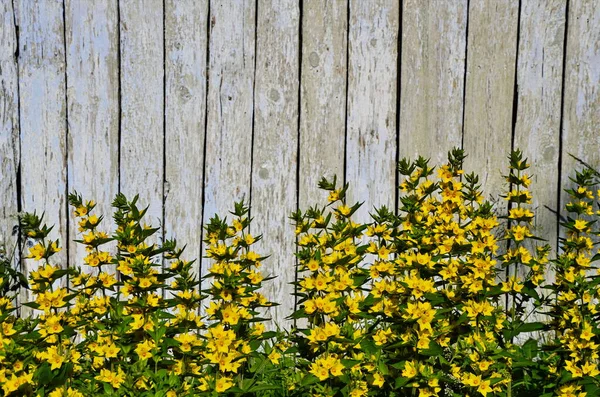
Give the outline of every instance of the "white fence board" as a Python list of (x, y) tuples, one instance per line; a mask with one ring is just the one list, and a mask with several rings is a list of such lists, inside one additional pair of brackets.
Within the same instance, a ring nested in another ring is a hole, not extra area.
[(302, 28), (302, 45), (300, 127), (299, 188), (299, 208), (305, 210), (310, 206), (325, 203), (326, 194), (318, 188), (318, 181), (324, 176), (330, 179), (336, 174), (339, 181), (343, 183), (345, 147), (345, 121), (347, 77), (347, 16), (348, 7), (347, 0), (338, 0), (330, 2), (323, 2), (316, 0), (304, 2)]
[(545, 239), (555, 248), (556, 244), (557, 223), (556, 214), (552, 213), (547, 207), (556, 211), (557, 207), (558, 177), (558, 163), (560, 147), (560, 115), (561, 108), (563, 51), (566, 16), (566, 0), (529, 0), (522, 3), (517, 83), (518, 87), (518, 110), (515, 131), (515, 147), (522, 149), (531, 166), (532, 184), (530, 188), (533, 196), (532, 208), (536, 209), (535, 227), (537, 235)]
[(17, 173), (19, 165), (19, 103), (18, 92), (17, 37), (14, 20), (14, 14), (11, 1), (1, 1), (0, 6), (0, 170), (0, 229), (0, 243), (5, 245), (6, 250), (10, 253), (15, 246), (17, 240), (12, 235), (12, 228), (18, 222), (14, 216), (18, 209), (18, 188)]
[(460, 147), (462, 143), (462, 129), (465, 52), (467, 34), (466, 29), (468, 6), (467, 0), (455, 0), (446, 2), (444, 7), (440, 7), (438, 3), (431, 1), (410, 0), (403, 4), (402, 44), (400, 130), (399, 149), (401, 158), (407, 157), (414, 159), (420, 155), (431, 159), (431, 164), (444, 164), (447, 160), (447, 152), (454, 147)]
[(371, 2), (351, 0), (350, 5), (348, 92), (347, 139), (346, 164), (346, 180), (352, 183), (348, 193), (348, 203), (353, 204), (356, 200), (365, 203), (355, 214), (355, 221), (362, 222), (370, 221), (369, 212), (373, 212), (373, 208), (385, 205), (390, 209), (394, 209), (396, 193), (396, 157), (397, 145), (396, 120), (399, 17), (399, 2), (395, 0), (379, 0)]
[[(24, 210), (30, 211), (45, 212), (44, 222), (50, 225), (55, 225), (49, 236), (51, 240), (60, 239), (62, 250), (54, 256), (54, 262), (64, 268), (68, 267), (66, 246), (67, 238), (66, 163), (67, 159), (66, 142), (67, 127), (66, 118), (65, 73), (65, 53), (62, 3), (50, 1), (18, 1), (16, 7), (19, 30), (19, 78), (21, 145), (21, 178), (22, 184), (21, 199)], [(26, 271), (37, 268), (37, 264), (30, 259), (25, 262)], [(30, 300), (28, 291), (24, 291), (23, 302)]]
[[(68, 184), (70, 192), (75, 190), (87, 200), (95, 200), (97, 204), (94, 213), (105, 216), (105, 221), (101, 224), (100, 229), (109, 233), (113, 230), (112, 211), (111, 203), (118, 191), (118, 153), (119, 135), (118, 129), (119, 105), (119, 74), (118, 59), (119, 49), (118, 36), (117, 1), (91, 2), (83, 0), (67, 0), (65, 4), (68, 121), (69, 126), (68, 143)], [(84, 265), (83, 259), (87, 254), (84, 245), (72, 242), (73, 239), (82, 239), (81, 234), (71, 208), (69, 208), (69, 246), (70, 266), (75, 267), (81, 266), (85, 271), (91, 271), (90, 267)]]
[(294, 264), (295, 236), (288, 217), (297, 207), (296, 190), (297, 146), (298, 140), (299, 40), (300, 20), (298, 2), (291, 0), (274, 0), (259, 2), (257, 20), (257, 52), (255, 98), (255, 119), (251, 201), (254, 223), (251, 229), (254, 234), (263, 234), (263, 239), (256, 244), (256, 250), (261, 254), (272, 255), (264, 261), (262, 272), (278, 278), (265, 285), (264, 293), (269, 300), (282, 304), (268, 311), (282, 327), (291, 324), (283, 319), (291, 313), (294, 307), (293, 287), (287, 283), (294, 281), (295, 273)]
[[(203, 179), (203, 157), (206, 103), (206, 57), (207, 47), (208, 1), (185, 0), (187, 1), (170, 0), (165, 3), (166, 99), (165, 152), (166, 150), (165, 179), (165, 238), (175, 238), (181, 247), (186, 246), (184, 257), (188, 260), (196, 259), (200, 256)], [(200, 261), (196, 261), (195, 269), (199, 270)]]
[(149, 206), (145, 222), (155, 227), (163, 224), (164, 132), (164, 60), (163, 13), (162, 2), (146, 0), (144, 1), (123, 1), (119, 2), (120, 12), (120, 32), (121, 72), (120, 76), (121, 98), (120, 175), (120, 190), (131, 200), (135, 194), (140, 194), (140, 205)]
[(512, 121), (515, 67), (517, 50), (518, 2), (499, 2), (493, 6), (486, 2), (470, 2), (466, 75), (465, 112), (463, 146), (468, 156), (465, 161), (465, 172), (475, 172), (479, 174), (485, 196), (493, 193), (498, 203), (500, 213), (506, 212), (506, 202), (498, 198), (498, 194), (507, 190), (507, 184), (502, 175), (506, 174), (512, 139)]
[[(574, 171), (583, 167), (569, 155), (574, 155), (599, 169), (600, 165), (600, 49), (600, 8), (595, 0), (570, 1), (569, 6), (564, 90), (563, 133), (561, 187), (566, 188), (573, 187), (568, 178), (574, 175)], [(568, 195), (562, 190), (561, 202), (561, 210), (569, 201)]]
[[(226, 1), (212, 1), (211, 6), (211, 18), (208, 101), (207, 116), (205, 181), (206, 185), (204, 211), (204, 222), (207, 223), (211, 217), (217, 214), (221, 217), (228, 216), (228, 220), (233, 219), (229, 212), (233, 210), (234, 202), (244, 199), (249, 204), (252, 152), (252, 128), (255, 58), (256, 1), (246, 1), (233, 4)], [(207, 272), (209, 260), (203, 259), (203, 273)]]

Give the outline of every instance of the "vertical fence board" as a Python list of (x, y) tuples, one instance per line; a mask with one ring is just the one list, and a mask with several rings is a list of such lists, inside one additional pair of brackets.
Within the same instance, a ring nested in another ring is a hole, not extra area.
[(403, 11), (401, 83), (400, 134), (399, 144), (400, 158), (407, 157), (413, 159), (420, 155), (431, 159), (433, 165), (445, 163), (447, 159), (447, 152), (453, 148), (461, 146), (462, 135), (463, 96), (466, 40), (467, 0), (455, 0), (447, 2), (441, 8), (438, 2), (411, 0), (404, 3)]
[(12, 228), (18, 222), (13, 216), (18, 212), (17, 182), (17, 175), (19, 164), (19, 128), (18, 87), (17, 40), (14, 19), (14, 10), (10, 1), (3, 1), (0, 5), (0, 170), (0, 229), (0, 249), (4, 243), (7, 253), (7, 257), (11, 255), (16, 243), (16, 237), (12, 237)]
[[(211, 6), (208, 103), (207, 116), (205, 181), (206, 185), (204, 212), (204, 224), (214, 215), (225, 216), (232, 210), (234, 202), (244, 199), (247, 205), (250, 199), (253, 99), (255, 61), (256, 1), (246, 1), (233, 4), (226, 1), (212, 1)], [(203, 275), (209, 267), (209, 260), (202, 260)]]
[(562, 91), (563, 45), (564, 41), (566, 0), (528, 0), (522, 2), (519, 53), (517, 72), (518, 96), (518, 110), (515, 129), (515, 148), (521, 148), (531, 164), (532, 184), (530, 189), (533, 196), (532, 206), (536, 214), (535, 222), (536, 234), (545, 239), (555, 248), (557, 228), (556, 215), (546, 208), (557, 209), (559, 137), (561, 98)]
[(350, 205), (357, 201), (366, 202), (355, 214), (356, 221), (365, 222), (370, 220), (369, 212), (375, 207), (386, 205), (389, 209), (394, 209), (396, 189), (396, 113), (398, 41), (399, 21), (399, 2), (395, 0), (379, 0), (370, 2), (351, 0), (350, 5), (348, 93), (346, 172), (347, 181), (351, 184), (348, 196)]
[(135, 194), (140, 194), (140, 205), (149, 207), (145, 218), (147, 223), (156, 226), (162, 226), (164, 169), (163, 162), (164, 147), (163, 142), (164, 137), (163, 44), (163, 13), (162, 2), (148, 0), (144, 1), (120, 1), (121, 97), (120, 185), (120, 190), (131, 200)]
[[(166, 238), (176, 238), (180, 246), (187, 245), (185, 256), (188, 260), (199, 259), (201, 243), (202, 191), (204, 135), (206, 104), (206, 72), (207, 22), (208, 2), (191, 0), (181, 1), (167, 0), (165, 10), (166, 28), (165, 32), (166, 58), (166, 124), (165, 129), (166, 155), (165, 220)], [(199, 269), (199, 260), (194, 268)]]
[[(518, 2), (499, 2), (492, 6), (489, 2), (470, 1), (469, 20), (467, 68), (465, 102), (464, 148), (468, 156), (465, 162), (465, 172), (478, 172), (484, 195), (496, 199), (498, 194), (506, 190), (506, 183), (502, 175), (506, 173), (512, 141), (512, 117), (518, 17)], [(506, 207), (502, 199), (499, 209), (502, 214)]]
[[(600, 134), (599, 129), (600, 115), (600, 8), (595, 0), (570, 1), (569, 6), (564, 90), (563, 131), (561, 189), (572, 187), (569, 177), (574, 176), (575, 170), (583, 167), (569, 155), (574, 155), (598, 169), (600, 168)], [(570, 201), (563, 189), (560, 204), (564, 215), (564, 205)]]
[[(66, 187), (66, 141), (65, 58), (63, 9), (62, 3), (53, 1), (20, 1), (17, 6), (19, 31), (19, 71), (22, 187), (21, 196), (24, 211), (45, 212), (44, 222), (54, 227), (48, 238), (59, 239), (63, 250), (54, 256), (56, 264), (64, 268), (68, 267), (66, 244), (67, 246)], [(24, 265), (26, 273), (38, 266), (31, 260), (26, 260)], [(29, 291), (25, 290), (22, 302), (31, 300)]]
[[(68, 138), (68, 186), (71, 191), (76, 190), (87, 200), (94, 199), (97, 203), (95, 214), (106, 216), (101, 229), (110, 233), (112, 229), (112, 209), (111, 204), (118, 189), (118, 112), (119, 106), (118, 55), (119, 47), (117, 31), (117, 1), (97, 2), (90, 2), (83, 0), (67, 0), (65, 4), (65, 13), (67, 60), (67, 92), (69, 133)], [(83, 266), (83, 259), (87, 254), (84, 245), (71, 241), (81, 238), (77, 222), (69, 210), (69, 253), (71, 266), (80, 266), (87, 272), (92, 270), (87, 266)]]
[(331, 2), (323, 2), (314, 0), (304, 2), (302, 30), (302, 58), (301, 94), (299, 178), (299, 208), (305, 209), (310, 205), (324, 202), (325, 194), (318, 187), (318, 183), (322, 176), (330, 178), (335, 174), (343, 183), (344, 165), (345, 125), (347, 58), (347, 0), (338, 0)]
[(256, 219), (252, 230), (265, 236), (257, 245), (258, 252), (272, 255), (264, 262), (263, 273), (278, 277), (266, 285), (265, 293), (268, 298), (281, 304), (269, 311), (276, 323), (282, 326), (289, 326), (290, 322), (283, 319), (294, 309), (293, 287), (287, 283), (294, 281), (294, 255), (295, 251), (293, 229), (288, 218), (291, 212), (296, 210), (296, 178), (297, 166), (299, 63), (299, 10), (297, 2), (292, 0), (273, 0), (259, 2), (257, 20), (257, 59), (255, 105), (255, 120), (251, 202), (253, 206), (252, 216)]

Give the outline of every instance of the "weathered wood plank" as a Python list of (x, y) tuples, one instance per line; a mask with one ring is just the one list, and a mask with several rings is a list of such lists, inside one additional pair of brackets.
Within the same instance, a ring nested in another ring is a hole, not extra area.
[[(209, 219), (216, 214), (222, 217), (228, 215), (233, 209), (234, 202), (244, 199), (248, 204), (250, 197), (253, 101), (255, 58), (256, 4), (254, 0), (234, 3), (220, 0), (211, 2), (210, 31), (209, 78), (207, 116), (206, 146), (204, 223), (208, 223)], [(209, 260), (204, 259), (202, 265), (202, 273), (205, 274), (209, 266)]]
[(532, 184), (530, 188), (533, 196), (532, 206), (536, 213), (535, 224), (536, 234), (542, 237), (555, 247), (557, 230), (556, 215), (544, 207), (556, 210), (557, 206), (559, 145), (560, 133), (560, 115), (562, 87), (563, 50), (566, 13), (566, 0), (527, 0), (522, 2), (520, 31), (519, 54), (517, 71), (518, 105), (515, 129), (515, 148), (521, 148), (531, 164)]
[(163, 222), (163, 188), (164, 168), (163, 164), (164, 144), (164, 95), (163, 78), (164, 72), (163, 45), (163, 11), (162, 2), (147, 0), (143, 1), (123, 1), (119, 2), (120, 12), (121, 95), (120, 190), (131, 199), (135, 194), (140, 194), (140, 204), (149, 206), (145, 221), (154, 226), (160, 226)]
[[(63, 250), (54, 256), (55, 262), (64, 268), (68, 267), (67, 250), (63, 248), (67, 245), (66, 150), (66, 136), (67, 132), (66, 113), (64, 23), (62, 2), (50, 1), (17, 1), (16, 5), (19, 30), (19, 84), (20, 100), (22, 204), (25, 211), (45, 212), (44, 222), (55, 226), (48, 238), (59, 239)], [(35, 262), (28, 260), (24, 264), (26, 273), (38, 266)], [(29, 291), (25, 290), (22, 302), (30, 300)]]
[(600, 162), (600, 91), (600, 8), (595, 0), (582, 0), (569, 2), (565, 67), (563, 124), (562, 139), (563, 139), (561, 173), (561, 209), (564, 215), (564, 205), (570, 201), (563, 189), (572, 187), (572, 183), (568, 178), (574, 175), (575, 170), (583, 167), (568, 154), (574, 155), (598, 169)]
[[(119, 143), (118, 124), (119, 105), (118, 38), (117, 1), (93, 2), (82, 0), (66, 0), (65, 5), (65, 15), (67, 56), (67, 91), (69, 131), (68, 138), (68, 186), (71, 191), (76, 190), (87, 200), (94, 199), (97, 204), (94, 214), (106, 216), (100, 229), (108, 232), (113, 231), (111, 202), (118, 191), (118, 147)], [(83, 271), (90, 272), (92, 268), (84, 265), (83, 259), (87, 254), (84, 245), (71, 241), (82, 238), (75, 218), (69, 210), (69, 253), (71, 266), (81, 266)]]
[(507, 157), (510, 153), (512, 137), (512, 117), (515, 68), (517, 49), (518, 2), (498, 2), (492, 5), (488, 2), (471, 1), (468, 19), (469, 28), (468, 37), (464, 132), (464, 148), (468, 156), (465, 162), (465, 172), (475, 172), (479, 174), (484, 194), (486, 198), (493, 194), (492, 199), (500, 201), (498, 209), (502, 214), (506, 209), (506, 201), (498, 199), (498, 195), (507, 189), (503, 176), (507, 171)]
[[(204, 135), (206, 104), (206, 65), (208, 10), (208, 1), (187, 0), (183, 1), (168, 0), (165, 5), (166, 85), (166, 160), (165, 219), (166, 238), (176, 238), (180, 246), (187, 245), (185, 256), (188, 260), (199, 259), (201, 247), (202, 190)], [(195, 268), (199, 270), (200, 260)]]
[(4, 0), (0, 5), (0, 170), (0, 235), (0, 248), (5, 248), (8, 257), (12, 254), (16, 244), (16, 239), (12, 234), (12, 227), (18, 223), (14, 216), (18, 210), (18, 198), (17, 194), (18, 188), (17, 174), (19, 165), (19, 104), (18, 89), (17, 40), (12, 2)]
[(460, 147), (462, 142), (463, 91), (464, 85), (465, 51), (467, 36), (466, 28), (468, 5), (467, 0), (455, 0), (444, 2), (442, 6), (434, 1), (425, 1), (411, 0), (404, 3), (403, 10), (400, 116), (400, 131), (399, 144), (400, 158), (408, 157), (414, 159), (420, 155), (431, 159), (433, 166), (447, 162), (447, 153), (454, 147)]
[(318, 181), (324, 176), (330, 179), (334, 174), (342, 181), (344, 173), (344, 164), (347, 54), (347, 0), (338, 0), (331, 2), (314, 1), (304, 1), (302, 28), (302, 59), (301, 94), (299, 178), (299, 208), (304, 209), (311, 205), (324, 203), (326, 194), (318, 188)]
[(397, 141), (396, 130), (396, 111), (399, 16), (399, 2), (395, 0), (380, 0), (368, 2), (356, 0), (350, 1), (348, 95), (346, 177), (351, 186), (348, 194), (349, 204), (359, 201), (366, 203), (355, 213), (355, 221), (366, 222), (370, 220), (369, 212), (375, 207), (385, 205), (392, 210), (395, 204), (396, 160)]
[(267, 284), (264, 292), (268, 299), (282, 304), (269, 311), (279, 326), (288, 327), (291, 323), (283, 320), (294, 308), (293, 288), (288, 283), (294, 280), (295, 238), (288, 216), (296, 209), (296, 169), (297, 165), (299, 62), (299, 13), (298, 2), (291, 0), (273, 0), (261, 2), (258, 7), (257, 24), (257, 67), (256, 72), (254, 150), (253, 157), (251, 204), (254, 219), (253, 232), (265, 236), (256, 246), (257, 252), (272, 255), (264, 262), (263, 273), (279, 276)]

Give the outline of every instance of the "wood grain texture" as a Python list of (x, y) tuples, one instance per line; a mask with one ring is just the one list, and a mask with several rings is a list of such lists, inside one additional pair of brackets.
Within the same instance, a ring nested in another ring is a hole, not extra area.
[(272, 255), (264, 262), (262, 270), (265, 275), (274, 275), (278, 278), (266, 284), (264, 292), (268, 299), (282, 304), (269, 311), (276, 323), (287, 328), (292, 323), (283, 319), (294, 309), (293, 287), (287, 283), (294, 281), (295, 237), (288, 218), (291, 212), (296, 210), (296, 178), (298, 133), (299, 47), (299, 34), (300, 25), (298, 2), (291, 0), (273, 0), (259, 2), (257, 20), (257, 58), (255, 102), (255, 120), (251, 202), (254, 221), (252, 228), (253, 234), (263, 234), (264, 238), (255, 246), (258, 253)]
[(561, 211), (565, 214), (564, 207), (569, 201), (568, 195), (563, 191), (567, 188), (571, 188), (573, 184), (568, 178), (574, 176), (575, 170), (581, 170), (582, 166), (569, 155), (572, 154), (598, 169), (600, 162), (600, 46), (600, 8), (595, 0), (582, 0), (569, 2), (568, 29), (567, 34), (564, 85), (564, 105), (562, 138), (563, 142), (562, 150)]
[(344, 163), (347, 57), (347, 13), (348, 7), (347, 0), (338, 0), (330, 2), (322, 2), (318, 0), (304, 1), (302, 27), (301, 94), (299, 178), (299, 208), (304, 209), (317, 203), (322, 204), (326, 202), (326, 193), (318, 188), (318, 181), (324, 176), (331, 179), (335, 175), (342, 181), (344, 173)]
[[(19, 27), (19, 84), (20, 100), (22, 204), (24, 211), (41, 213), (45, 212), (44, 223), (55, 226), (48, 237), (53, 240), (59, 239), (62, 250), (54, 256), (54, 263), (64, 268), (68, 267), (67, 250), (63, 248), (67, 244), (66, 155), (66, 136), (67, 132), (65, 82), (65, 57), (63, 11), (62, 2), (52, 1), (15, 1), (17, 12), (17, 23)], [(25, 273), (37, 268), (37, 263), (27, 259), (24, 263)], [(29, 291), (25, 290), (21, 302), (30, 301)], [(23, 308), (22, 315), (26, 314), (27, 310)]]
[(532, 206), (536, 214), (535, 222), (536, 234), (545, 239), (555, 248), (557, 228), (556, 217), (546, 206), (556, 211), (557, 205), (559, 148), (560, 144), (560, 119), (562, 84), (563, 53), (566, 13), (566, 0), (527, 0), (522, 2), (518, 68), (517, 66), (518, 105), (515, 132), (515, 148), (520, 148), (531, 164), (532, 184), (530, 188), (533, 196)]
[(444, 164), (447, 160), (447, 153), (454, 147), (460, 147), (462, 140), (462, 128), (465, 51), (467, 35), (466, 31), (468, 4), (467, 0), (454, 0), (446, 2), (441, 7), (438, 2), (411, 0), (405, 2), (403, 6), (401, 84), (400, 127), (399, 148), (400, 158), (408, 157), (414, 159), (418, 156), (430, 157), (432, 165)]
[(18, 223), (15, 217), (18, 210), (18, 188), (17, 174), (19, 166), (19, 104), (18, 89), (17, 40), (12, 2), (3, 0), (0, 4), (0, 170), (0, 235), (0, 248), (6, 249), (7, 256), (11, 255), (16, 245), (16, 239), (12, 234), (12, 227)]
[[(67, 60), (67, 91), (69, 131), (68, 138), (68, 185), (71, 192), (75, 190), (82, 195), (85, 200), (95, 200), (97, 204), (94, 213), (105, 217), (100, 229), (109, 233), (113, 230), (111, 203), (118, 191), (118, 148), (119, 142), (118, 123), (119, 107), (118, 34), (117, 1), (93, 2), (82, 0), (66, 0), (65, 5), (65, 13)], [(74, 214), (69, 210), (69, 253), (71, 266), (79, 267), (88, 272), (92, 269), (84, 264), (83, 259), (87, 254), (84, 245), (71, 241), (82, 237)]]
[(465, 103), (464, 148), (468, 156), (465, 162), (465, 172), (475, 172), (479, 175), (485, 197), (499, 202), (498, 211), (503, 214), (506, 210), (506, 201), (498, 199), (498, 194), (508, 189), (503, 175), (507, 173), (508, 162), (507, 157), (511, 152), (514, 79), (517, 49), (518, 2), (499, 2), (492, 4), (488, 2), (470, 1), (468, 47)]
[[(176, 238), (180, 246), (187, 245), (184, 257), (189, 260), (199, 259), (201, 243), (201, 230), (203, 177), (204, 135), (206, 104), (206, 65), (208, 10), (208, 1), (180, 0), (170, 0), (165, 3), (166, 87), (166, 119), (165, 134), (166, 150), (165, 226), (166, 238)], [(195, 268), (199, 271), (201, 261), (197, 260)]]
[[(244, 199), (247, 205), (250, 199), (250, 187), (252, 152), (252, 128), (255, 58), (256, 4), (254, 0), (233, 3), (226, 1), (211, 1), (210, 47), (206, 146), (204, 224), (208, 223), (210, 218), (216, 214), (222, 217), (227, 216), (234, 207), (234, 202)], [(208, 259), (203, 259), (202, 267), (204, 275), (210, 265)]]
[(370, 222), (369, 212), (375, 207), (386, 205), (389, 209), (394, 209), (396, 190), (396, 113), (398, 41), (399, 23), (399, 2), (395, 0), (379, 0), (370, 2), (351, 0), (350, 4), (348, 94), (346, 173), (346, 179), (350, 184), (348, 198), (350, 205), (359, 200), (366, 203), (355, 213), (354, 220), (358, 222)]
[(153, 226), (163, 226), (163, 189), (164, 167), (163, 163), (164, 147), (164, 106), (163, 11), (162, 2), (150, 0), (143, 1), (122, 1), (118, 4), (120, 8), (121, 98), (120, 184), (120, 190), (131, 200), (136, 193), (140, 195), (139, 203), (142, 208), (150, 205), (144, 221)]

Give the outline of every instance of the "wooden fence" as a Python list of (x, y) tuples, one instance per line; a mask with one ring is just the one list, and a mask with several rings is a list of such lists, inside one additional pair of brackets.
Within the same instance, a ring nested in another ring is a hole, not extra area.
[(596, 0), (303, 0), (0, 0), (0, 231), (8, 242), (16, 211), (46, 211), (46, 221), (56, 225), (52, 235), (64, 242), (59, 261), (65, 266), (81, 265), (82, 248), (72, 242), (77, 230), (67, 208), (66, 193), (75, 190), (99, 202), (98, 211), (110, 215), (110, 204), (116, 192), (140, 193), (142, 201), (150, 204), (149, 221), (164, 226), (165, 235), (186, 243), (189, 257), (201, 257), (201, 226), (214, 212), (223, 214), (242, 196), (252, 204), (253, 232), (265, 235), (258, 250), (272, 255), (264, 264), (264, 272), (279, 276), (268, 288), (267, 296), (283, 304), (274, 313), (278, 319), (289, 313), (294, 303), (288, 283), (294, 279), (294, 233), (287, 216), (297, 208), (324, 201), (316, 183), (322, 175), (336, 175), (351, 183), (350, 199), (366, 201), (357, 217), (365, 221), (372, 206), (397, 204), (395, 164), (400, 157), (422, 154), (439, 164), (453, 145), (463, 147), (469, 154), (465, 168), (481, 173), (485, 191), (498, 193), (505, 186), (501, 174), (511, 147), (522, 147), (532, 166), (538, 233), (555, 245), (558, 218), (543, 206), (555, 209), (565, 202), (560, 193), (575, 165), (568, 152), (598, 166), (600, 162), (600, 3)]

